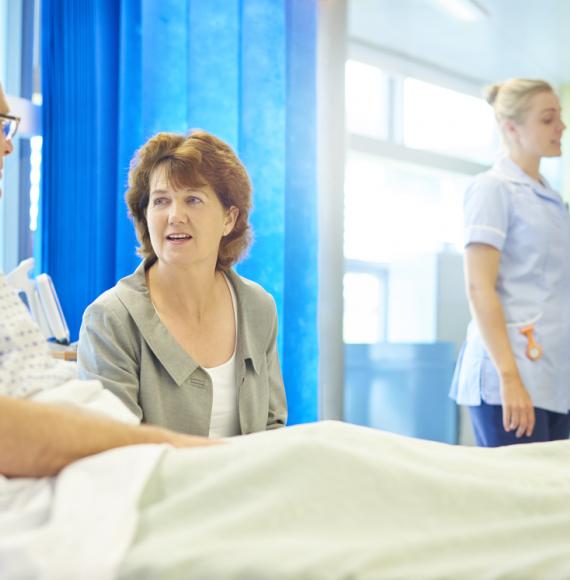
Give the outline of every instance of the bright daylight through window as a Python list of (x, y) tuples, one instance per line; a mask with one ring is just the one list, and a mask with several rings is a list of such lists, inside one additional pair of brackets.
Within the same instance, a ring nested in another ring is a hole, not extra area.
[[(443, 253), (460, 255), (462, 251), (462, 201), (464, 191), (472, 175), (490, 165), (500, 146), (492, 111), (482, 98), (418, 79), (383, 70), (368, 63), (348, 60), (345, 67), (346, 97), (346, 121), (349, 138), (345, 176), (344, 229), (345, 278), (344, 283), (344, 338), (347, 343), (389, 341), (391, 336), (406, 337), (431, 336), (435, 333), (397, 328), (395, 287), (404, 270), (408, 280), (435, 287), (436, 270), (431, 281), (421, 263)], [(434, 314), (421, 312), (418, 325), (433, 323)]]

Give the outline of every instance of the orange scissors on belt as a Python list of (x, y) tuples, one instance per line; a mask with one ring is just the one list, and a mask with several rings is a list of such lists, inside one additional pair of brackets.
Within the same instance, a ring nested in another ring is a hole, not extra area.
[(542, 347), (536, 342), (534, 335), (534, 325), (529, 325), (520, 329), (520, 333), (526, 336), (527, 340), (526, 356), (532, 361), (538, 361), (542, 357), (543, 351)]

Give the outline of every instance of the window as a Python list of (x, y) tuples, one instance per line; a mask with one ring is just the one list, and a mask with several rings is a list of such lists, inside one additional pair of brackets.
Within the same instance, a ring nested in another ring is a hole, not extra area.
[[(441, 274), (445, 268), (453, 279), (461, 279), (462, 225), (463, 194), (472, 176), (486, 169), (496, 155), (499, 143), (492, 109), (481, 98), (417, 78), (382, 69), (368, 62), (348, 60), (346, 64), (346, 109), (349, 148), (346, 157), (344, 215), (344, 343), (421, 342), (438, 340), (442, 317), (441, 306), (442, 295)], [(465, 320), (458, 317), (456, 333), (459, 343), (465, 330)]]
[(29, 206), (29, 230), (33, 233), (37, 232), (38, 228), (40, 193), (41, 167), (42, 153), (42, 136), (35, 136), (30, 139), (31, 152), (30, 155), (30, 188), (29, 197), (30, 201)]
[(462, 251), (462, 195), (469, 180), (469, 176), (354, 152), (348, 152), (346, 167), (344, 253), (346, 259), (387, 263), (419, 253), (445, 251)]
[[(407, 163), (352, 151), (348, 153), (346, 166), (344, 240), (345, 269), (344, 288), (344, 343), (372, 343), (388, 340), (432, 340), (435, 335), (433, 305), (437, 282), (437, 272), (433, 257), (442, 253), (460, 253), (462, 249), (462, 195), (469, 181), (469, 176), (440, 169)], [(408, 292), (410, 287), (416, 288), (413, 293)], [(421, 301), (422, 307), (413, 312)]]
[(491, 107), (482, 99), (412, 78), (405, 78), (404, 83), (404, 93), (403, 108), (404, 144), (408, 147), (433, 151), (482, 163), (492, 163), (500, 147), (500, 142)]
[(385, 268), (381, 266), (375, 266), (369, 263), (352, 261), (348, 263), (344, 276), (343, 285), (344, 310), (343, 327), (344, 343), (374, 343), (386, 340), (386, 325), (387, 273)]
[(346, 64), (345, 74), (346, 100), (346, 122), (349, 131), (385, 140), (388, 136), (388, 104), (389, 92), (388, 77), (378, 68), (356, 61), (350, 60)]

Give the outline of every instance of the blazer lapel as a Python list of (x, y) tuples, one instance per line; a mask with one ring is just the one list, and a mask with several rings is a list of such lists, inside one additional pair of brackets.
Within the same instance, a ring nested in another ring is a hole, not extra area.
[(193, 360), (181, 347), (169, 332), (160, 319), (153, 306), (146, 284), (144, 263), (141, 263), (134, 273), (120, 282), (117, 287), (119, 298), (132, 317), (145, 341), (177, 385), (181, 386), (196, 369), (198, 365)]

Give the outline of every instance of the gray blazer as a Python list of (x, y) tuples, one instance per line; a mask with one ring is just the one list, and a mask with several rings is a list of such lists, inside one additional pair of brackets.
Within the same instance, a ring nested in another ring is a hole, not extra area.
[[(142, 421), (190, 434), (208, 436), (209, 432), (213, 397), (211, 378), (179, 345), (160, 320), (151, 302), (145, 279), (144, 263), (133, 274), (124, 278), (94, 301), (84, 313), (79, 339), (78, 362), (81, 378), (100, 380), (104, 386), (118, 396)], [(239, 394), (238, 403), (241, 432), (245, 434), (284, 426), (287, 418), (287, 405), (276, 345), (277, 329), (276, 307), (273, 298), (259, 285), (228, 271), (227, 276), (236, 294), (238, 327), (236, 353), (236, 382)]]

